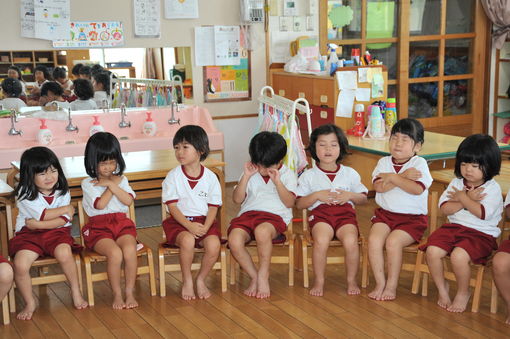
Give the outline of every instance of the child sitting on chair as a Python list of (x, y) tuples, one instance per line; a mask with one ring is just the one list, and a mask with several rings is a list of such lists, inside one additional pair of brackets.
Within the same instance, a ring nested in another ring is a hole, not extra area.
[[(507, 307), (507, 316), (506, 323), (510, 324), (510, 239), (502, 241), (496, 254), (493, 259), (493, 277), (497, 287), (499, 291), (506, 303)], [(507, 217), (510, 217), (510, 191), (507, 193), (504, 205), (505, 205), (505, 210)]]
[(347, 280), (347, 293), (351, 295), (360, 294), (360, 289), (356, 280), (359, 264), (359, 248), (358, 241), (359, 233), (354, 204), (361, 204), (366, 203), (368, 190), (361, 182), (359, 174), (350, 167), (340, 165), (340, 162), (348, 152), (348, 142), (342, 130), (334, 125), (328, 124), (316, 128), (311, 134), (308, 149), (316, 162), (316, 166), (304, 172), (299, 178), (297, 207), (301, 209), (306, 208), (310, 210), (309, 222), (313, 239), (313, 256), (314, 284), (309, 293), (314, 296), (323, 296), (323, 291), (327, 252), (331, 240), (336, 237), (342, 244), (345, 249)]
[[(499, 148), (495, 140), (488, 135), (476, 134), (468, 137), (460, 144), (456, 154), (455, 171), (456, 178), (452, 180), (447, 188), (440, 197), (439, 204), (442, 213), (448, 216), (448, 222), (431, 234), (428, 239), (426, 244), (420, 247), (421, 251), (426, 249), (426, 258), (430, 273), (438, 290), (438, 305), (451, 312), (462, 312), (466, 309), (470, 296), (469, 287), (471, 275), (471, 263), (478, 264), (484, 264), (492, 251), (497, 249), (496, 238), (501, 234), (498, 224), (501, 219), (503, 204), (501, 188), (493, 177), (499, 174), (501, 165), (501, 156)], [(457, 283), (457, 293), (452, 303), (450, 299), (448, 285), (444, 277), (444, 268), (442, 259), (448, 254), (450, 258)]]
[(178, 246), (180, 250), (180, 262), (183, 279), (183, 284), (181, 296), (184, 300), (192, 300), (196, 298), (194, 291), (191, 269), (194, 255), (194, 248), (202, 246), (205, 250), (198, 275), (196, 279), (197, 293), (200, 299), (210, 298), (211, 294), (205, 283), (205, 279), (217, 260), (220, 250), (221, 229), (216, 220), (218, 208), (222, 203), (222, 194), (220, 184), (215, 174), (200, 163), (207, 158), (209, 151), (209, 142), (206, 132), (199, 126), (190, 125), (179, 128), (173, 139), (173, 143), (176, 157), (181, 165), (170, 171), (163, 182), (162, 200), (167, 206), (170, 216), (162, 224), (168, 244)]
[[(260, 132), (252, 138), (249, 146), (250, 162), (245, 163), (244, 171), (233, 193), (233, 201), (242, 206), (238, 216), (231, 221), (228, 240), (231, 251), (234, 257), (251, 278), (250, 286), (244, 291), (246, 295), (259, 298), (266, 298), (270, 297), (269, 276), (269, 270), (273, 241), (277, 238), (285, 239), (283, 234), (292, 218), (292, 209), (294, 205), (297, 180), (295, 173), (281, 163), (287, 152), (287, 146), (283, 137), (276, 132)], [(259, 266), (258, 271), (245, 245), (252, 240), (256, 240), (259, 259)]]

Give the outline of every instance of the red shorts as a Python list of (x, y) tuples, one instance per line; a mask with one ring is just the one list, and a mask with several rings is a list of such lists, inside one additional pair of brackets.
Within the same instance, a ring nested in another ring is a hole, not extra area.
[(0, 256), (0, 264), (5, 263), (10, 264), (12, 267), (12, 263), (5, 258), (1, 255)]
[[(176, 241), (177, 237), (181, 232), (188, 231), (185, 227), (178, 223), (173, 217), (169, 217), (162, 222), (162, 226), (166, 236), (166, 245), (172, 246), (176, 246)], [(218, 224), (216, 220), (214, 221), (208, 230), (207, 233), (200, 237), (195, 239), (195, 248), (203, 248), (200, 244), (206, 237), (213, 235), (218, 236), (216, 237), (221, 238), (221, 231)], [(199, 223), (203, 224), (207, 218), (204, 216), (196, 216), (194, 217), (185, 217), (190, 221)]]
[(105, 238), (115, 240), (124, 235), (132, 235), (135, 239), (137, 236), (136, 227), (132, 220), (127, 217), (125, 213), (113, 213), (90, 217), (88, 223), (83, 227), (82, 232), (85, 244), (87, 248), (92, 249), (98, 241)]
[(508, 240), (502, 241), (498, 249), (498, 252), (505, 252), (510, 254), (510, 239)]
[(489, 255), (491, 255), (492, 251), (497, 249), (496, 238), (474, 229), (457, 224), (444, 224), (444, 225), (432, 233), (429, 237), (425, 245), (420, 246), (420, 250), (425, 251), (428, 246), (435, 246), (447, 251), (449, 255), (455, 247), (459, 247), (465, 250), (469, 255), (473, 264), (485, 264)]
[(29, 250), (34, 252), (41, 256), (54, 256), (54, 251), (57, 246), (61, 244), (66, 244), (70, 245), (73, 252), (80, 252), (83, 248), (74, 242), (74, 240), (71, 236), (71, 227), (63, 227), (46, 230), (31, 230), (24, 226), (19, 232), (17, 232), (13, 238), (9, 240), (9, 255), (13, 258), (18, 251), (23, 250)]
[(356, 213), (354, 209), (350, 203), (346, 203), (342, 205), (332, 205), (322, 204), (318, 206), (310, 212), (310, 216), (308, 218), (310, 229), (314, 228), (314, 225), (320, 222), (326, 223), (332, 227), (335, 233), (341, 227), (348, 224), (352, 224), (358, 227), (356, 217)]
[[(283, 220), (280, 216), (272, 213), (261, 211), (248, 211), (237, 217), (231, 220), (230, 226), (228, 230), (228, 235), (234, 229), (239, 228), (245, 230), (249, 235), (251, 240), (255, 240), (254, 231), (256, 227), (263, 223), (269, 223), (273, 225), (279, 235), (283, 234), (286, 230), (287, 226)], [(278, 236), (277, 239), (282, 237)], [(283, 242), (285, 239), (283, 236)]]
[(421, 239), (428, 226), (428, 215), (421, 215), (398, 213), (388, 211), (381, 208), (377, 208), (374, 212), (374, 215), (371, 219), (372, 224), (379, 223), (383, 223), (389, 226), (392, 231), (396, 230), (400, 230), (404, 231), (410, 235), (418, 243)]

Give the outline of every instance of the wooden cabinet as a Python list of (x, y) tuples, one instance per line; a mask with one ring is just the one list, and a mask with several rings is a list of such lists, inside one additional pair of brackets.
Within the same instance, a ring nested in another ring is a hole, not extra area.
[(30, 82), (34, 82), (34, 77), (33, 73), (36, 66), (43, 65), (50, 68), (50, 72), (54, 67), (61, 66), (66, 66), (66, 51), (44, 50), (38, 51), (0, 51), (0, 78), (6, 78), (9, 66), (14, 65), (18, 66), (21, 70), (23, 74), (23, 80)]
[(505, 135), (503, 128), (506, 123), (510, 122), (510, 99), (509, 95), (510, 83), (510, 40), (505, 42), (501, 50), (496, 50), (495, 67), (494, 89), (493, 93), (494, 99), (494, 107), (493, 111), (497, 114), (493, 120), (493, 135), (499, 142)]

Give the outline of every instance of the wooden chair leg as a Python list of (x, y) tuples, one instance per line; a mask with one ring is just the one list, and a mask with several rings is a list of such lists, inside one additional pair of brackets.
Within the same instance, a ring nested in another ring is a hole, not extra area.
[(368, 250), (367, 245), (363, 240), (361, 244), (362, 261), (361, 266), (362, 264), (362, 288), (366, 288), (368, 285)]
[(423, 251), (418, 250), (417, 256), (416, 257), (416, 261), (414, 271), (412, 284), (412, 288), (411, 292), (414, 294), (417, 294), (419, 289), (421, 274), (421, 266), (423, 261), (424, 253)]
[(165, 263), (164, 254), (162, 249), (158, 249), (158, 256), (159, 260), (158, 261), (159, 271), (160, 291), (160, 296), (165, 298), (166, 294), (166, 290)]
[(428, 280), (429, 276), (428, 273), (422, 273), (422, 290), (421, 295), (425, 297), (428, 295)]
[(220, 254), (221, 268), (221, 284), (222, 292), (226, 292), (227, 290), (227, 264), (226, 253), (227, 251), (226, 246), (222, 246)]
[(9, 292), (9, 298), (8, 296), (9, 302), (9, 309), (11, 313), (17, 312), (16, 311), (15, 296), (14, 287), (14, 285)]
[(155, 296), (156, 294), (156, 289), (155, 272), (154, 265), (153, 254), (151, 249), (147, 249), (147, 261), (149, 269), (149, 276), (150, 288), (151, 296)]
[(83, 296), (83, 288), (82, 273), (82, 269), (80, 257), (79, 255), (75, 255), (75, 261), (77, 268), (77, 272), (79, 285), (80, 291), (82, 294)]
[(233, 256), (231, 250), (230, 253), (230, 284), (233, 285), (236, 283), (236, 261)]
[(493, 313), (497, 313), (498, 305), (498, 291), (495, 284), (494, 280), (493, 279), (491, 285), (491, 299), (490, 312)]
[(308, 261), (308, 247), (306, 242), (302, 241), (301, 243), (302, 249), (302, 256), (303, 276), (303, 284), (305, 288), (309, 288), (309, 280)]
[(2, 301), (2, 305), (3, 323), (4, 325), (8, 325), (10, 322), (9, 305), (8, 296), (6, 295)]
[(484, 270), (485, 272), (485, 267), (483, 266), (479, 266), (477, 273), (474, 292), (473, 296), (472, 307), (472, 312), (478, 312), (479, 310), (483, 280)]
[(85, 272), (86, 278), (87, 290), (88, 300), (89, 306), (94, 306), (94, 296), (93, 285), (92, 274), (90, 258), (85, 257), (84, 260)]
[(294, 286), (294, 243), (294, 239), (290, 239), (292, 240), (289, 240), (289, 286)]

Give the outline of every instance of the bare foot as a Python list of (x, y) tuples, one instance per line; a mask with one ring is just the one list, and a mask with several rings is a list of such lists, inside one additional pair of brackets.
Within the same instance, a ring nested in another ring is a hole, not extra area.
[(448, 309), (451, 305), (452, 304), (451, 300), (449, 296), (449, 286), (448, 282), (445, 282), (445, 290), (443, 291), (438, 291), (439, 295), (438, 301), (437, 303), (440, 307), (444, 309)]
[(470, 293), (460, 293), (458, 291), (450, 307), (446, 309), (450, 312), (459, 313), (464, 312), (467, 306), (468, 302), (470, 298)]
[(183, 285), (182, 289), (181, 294), (182, 299), (187, 300), (192, 300), (196, 299), (196, 297), (194, 292), (193, 283), (191, 279), (189, 282), (184, 282)]
[(114, 298), (112, 306), (114, 310), (115, 309), (118, 310), (123, 309), (127, 306), (126, 305), (123, 299), (121, 294), (115, 295), (114, 293)]
[(86, 300), (84, 299), (79, 290), (75, 292), (73, 291), (71, 291), (71, 295), (73, 300), (74, 307), (79, 310), (84, 309), (88, 307), (88, 304)]
[(376, 300), (382, 300), (381, 297), (384, 290), (385, 285), (376, 285), (376, 286), (368, 295), (369, 298)]
[(257, 279), (255, 278), (253, 278), (250, 283), (249, 287), (243, 291), (244, 294), (250, 297), (255, 297), (257, 293)]
[(352, 282), (347, 282), (347, 294), (350, 295), (358, 295), (362, 292), (361, 291), (356, 281)]
[(36, 307), (35, 300), (34, 302), (28, 303), (23, 310), (19, 313), (18, 312), (17, 319), (20, 320), (31, 320)]
[(269, 298), (270, 296), (270, 289), (269, 282), (268, 278), (264, 278), (259, 275), (257, 279), (257, 289), (256, 298), (260, 299)]
[(196, 283), (197, 289), (197, 293), (199, 298), (201, 299), (205, 299), (209, 298), (212, 294), (211, 293), (207, 287), (204, 281), (202, 280), (197, 279)]
[(135, 308), (139, 306), (138, 303), (134, 297), (133, 293), (131, 292), (126, 292), (126, 307), (127, 309), (131, 309)]
[(323, 296), (323, 293), (324, 281), (318, 281), (317, 278), (314, 282), (314, 284), (311, 288), (309, 292), (310, 295), (315, 296)]
[(381, 295), (381, 300), (386, 301), (392, 301), (396, 299), (396, 287), (394, 288), (387, 285), (386, 285), (384, 290)]
[(505, 323), (510, 325), (510, 316), (506, 319)]

